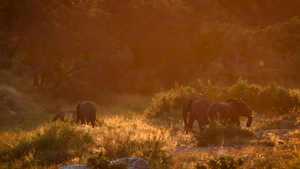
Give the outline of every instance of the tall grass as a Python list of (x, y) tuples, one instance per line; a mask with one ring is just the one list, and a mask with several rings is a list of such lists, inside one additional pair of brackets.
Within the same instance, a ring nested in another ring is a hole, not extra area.
[[(46, 113), (40, 104), (56, 105), (59, 101), (49, 99), (21, 87), (19, 81), (8, 83), (0, 79), (0, 95), (5, 92), (5, 96), (0, 102), (0, 108), (5, 107), (17, 111), (18, 115), (8, 114), (5, 109), (0, 109), (0, 168), (57, 168), (63, 165), (70, 164), (86, 163), (88, 159), (97, 158), (99, 154), (95, 153), (101, 151), (104, 162), (124, 157), (139, 157), (149, 162), (152, 168), (196, 168), (197, 164), (206, 165), (208, 160), (215, 160), (227, 154), (231, 154), (234, 159), (243, 158), (244, 168), (299, 168), (299, 130), (294, 130), (289, 139), (280, 141), (284, 144), (279, 144), (279, 138), (274, 136), (271, 140), (263, 140), (263, 138), (255, 137), (253, 131), (231, 126), (209, 125), (199, 135), (185, 134), (181, 131), (183, 127), (180, 120), (182, 103), (186, 97), (203, 96), (215, 101), (223, 101), (232, 97), (237, 98), (241, 97), (260, 114), (254, 120), (252, 129), (259, 130), (275, 128), (289, 128), (298, 126), (300, 122), (297, 113), (291, 114), (284, 114), (292, 109), (299, 101), (299, 90), (291, 90), (272, 84), (264, 87), (249, 83), (245, 80), (239, 79), (232, 87), (221, 87), (210, 82), (197, 81), (188, 86), (175, 85), (171, 90), (159, 92), (150, 100), (148, 96), (125, 94), (99, 97), (98, 110), (97, 114), (99, 126), (94, 129), (88, 126), (81, 126), (68, 123), (59, 123), (49, 124), (53, 115)], [(175, 153), (176, 147), (194, 147), (196, 143), (201, 146), (236, 144), (245, 146), (240, 149), (221, 149), (213, 151), (206, 151), (198, 147), (192, 152)], [(73, 108), (76, 104), (61, 102), (62, 108)], [(259, 113), (263, 111), (271, 112), (269, 116)], [(167, 116), (173, 116), (173, 121), (167, 121)], [(284, 115), (274, 117), (274, 112)], [(142, 113), (147, 105), (146, 116)], [(9, 73), (7, 78), (14, 79)], [(256, 141), (260, 144), (249, 144)], [(271, 145), (271, 147), (265, 148), (264, 145)], [(150, 116), (159, 118), (146, 118)]]
[[(17, 167), (13, 165), (21, 165), (18, 167), (44, 166), (62, 163), (66, 161), (70, 160), (74, 158), (80, 158), (90, 153), (95, 142), (89, 131), (84, 130), (72, 125), (69, 123), (53, 123), (55, 124), (42, 126), (38, 129), (32, 133), (22, 134), (6, 134), (6, 135), (10, 137), (3, 137), (0, 141), (0, 145), (1, 149), (0, 154), (0, 160), (8, 166)], [(21, 161), (21, 163), (16, 163), (16, 161)], [(2, 134), (2, 136), (6, 133)]]
[(164, 128), (158, 128), (147, 123), (145, 117), (137, 116), (129, 118), (123, 116), (107, 117), (102, 125), (101, 130), (96, 131), (97, 142), (99, 149), (104, 149), (105, 154), (111, 161), (118, 158), (131, 157), (139, 157), (149, 162), (152, 168), (156, 168), (160, 166), (169, 166), (171, 156), (168, 153), (168, 152), (176, 142), (172, 140), (169, 130)]
[(204, 130), (199, 133), (199, 134), (195, 136), (198, 142), (198, 146), (202, 147), (205, 146), (218, 146), (232, 144), (236, 144), (240, 145), (247, 144), (249, 145), (251, 140), (252, 139), (254, 135), (253, 131), (252, 131), (235, 126), (229, 125), (231, 126), (224, 126), (217, 123), (212, 123), (212, 124), (204, 128)]
[(0, 96), (4, 96), (0, 100), (0, 131), (16, 130), (21, 129), (32, 129), (45, 122), (50, 121), (51, 115), (45, 114), (43, 108), (40, 104), (35, 101), (33, 94), (27, 93), (13, 86), (6, 84), (0, 84)]

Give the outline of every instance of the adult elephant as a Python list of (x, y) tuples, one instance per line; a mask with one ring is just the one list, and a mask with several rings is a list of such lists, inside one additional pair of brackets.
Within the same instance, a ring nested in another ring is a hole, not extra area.
[(96, 104), (90, 101), (81, 101), (83, 102), (79, 102), (77, 106), (77, 124), (80, 120), (82, 124), (83, 123), (87, 123), (87, 125), (90, 121), (94, 129), (96, 118), (96, 113), (97, 109)]
[(211, 119), (219, 120), (220, 123), (225, 125), (228, 124), (235, 124), (238, 126), (240, 126), (240, 122), (239, 117), (242, 116), (249, 118), (246, 124), (247, 127), (250, 127), (252, 123), (252, 119), (253, 117), (252, 112), (247, 103), (245, 102), (241, 99), (238, 100), (234, 99), (229, 99), (228, 101), (224, 102), (217, 102), (211, 105), (207, 112), (209, 119), (213, 120)]
[(212, 105), (212, 103), (209, 99), (202, 97), (196, 97), (194, 98), (187, 98), (184, 103), (183, 107), (182, 112), (185, 128), (186, 134), (192, 127), (195, 119), (196, 121), (197, 119), (199, 126), (199, 130), (201, 131), (206, 124), (208, 123), (208, 119), (207, 112), (208, 108)]
[(67, 117), (71, 117), (72, 119), (76, 119), (75, 118), (77, 111), (63, 111), (59, 113), (53, 118), (52, 123), (58, 120), (64, 121), (64, 118)]

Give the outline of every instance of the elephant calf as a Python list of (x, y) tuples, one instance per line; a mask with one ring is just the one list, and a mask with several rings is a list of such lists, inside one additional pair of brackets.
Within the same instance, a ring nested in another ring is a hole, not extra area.
[(77, 112), (78, 111), (63, 111), (59, 113), (53, 118), (52, 123), (58, 120), (64, 121), (64, 118), (67, 117), (72, 117), (74, 120)]
[(246, 102), (242, 101), (242, 99), (237, 100), (235, 99), (229, 99), (228, 101), (224, 102), (217, 102), (211, 105), (207, 112), (208, 115), (210, 119), (218, 119), (220, 123), (224, 124), (225, 125), (229, 123), (230, 124), (235, 124), (240, 127), (240, 123), (239, 116), (243, 116), (248, 118), (248, 122), (246, 124), (247, 127), (250, 127), (252, 122), (253, 115), (252, 114), (252, 110), (251, 110)]
[(96, 118), (96, 113), (97, 109), (96, 104), (90, 101), (81, 101), (83, 102), (79, 102), (77, 106), (77, 124), (80, 120), (82, 124), (83, 123), (87, 123), (87, 125), (90, 121), (94, 129)]

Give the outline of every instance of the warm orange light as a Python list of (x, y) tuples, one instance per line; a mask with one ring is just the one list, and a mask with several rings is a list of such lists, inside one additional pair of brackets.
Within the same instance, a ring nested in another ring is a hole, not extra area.
[(258, 63), (260, 67), (263, 67), (265, 63), (263, 62), (265, 61), (259, 61), (259, 63)]

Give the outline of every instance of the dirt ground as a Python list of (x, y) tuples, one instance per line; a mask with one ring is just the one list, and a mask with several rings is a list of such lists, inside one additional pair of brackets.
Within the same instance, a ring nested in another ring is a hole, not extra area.
[[(203, 147), (198, 147), (195, 145), (180, 145), (175, 147), (175, 150), (172, 150), (172, 153), (179, 155), (181, 154), (185, 154), (190, 152), (194, 152), (207, 153), (218, 151), (240, 150), (241, 150), (250, 146), (248, 145), (227, 145), (223, 146)], [(256, 134), (260, 135), (264, 138), (269, 138), (273, 137), (277, 138), (277, 140), (287, 141), (291, 135), (289, 134), (294, 131), (296, 130), (294, 129), (275, 129), (271, 130), (267, 130), (256, 132)], [(274, 149), (274, 147), (273, 147), (269, 147), (267, 148)]]

